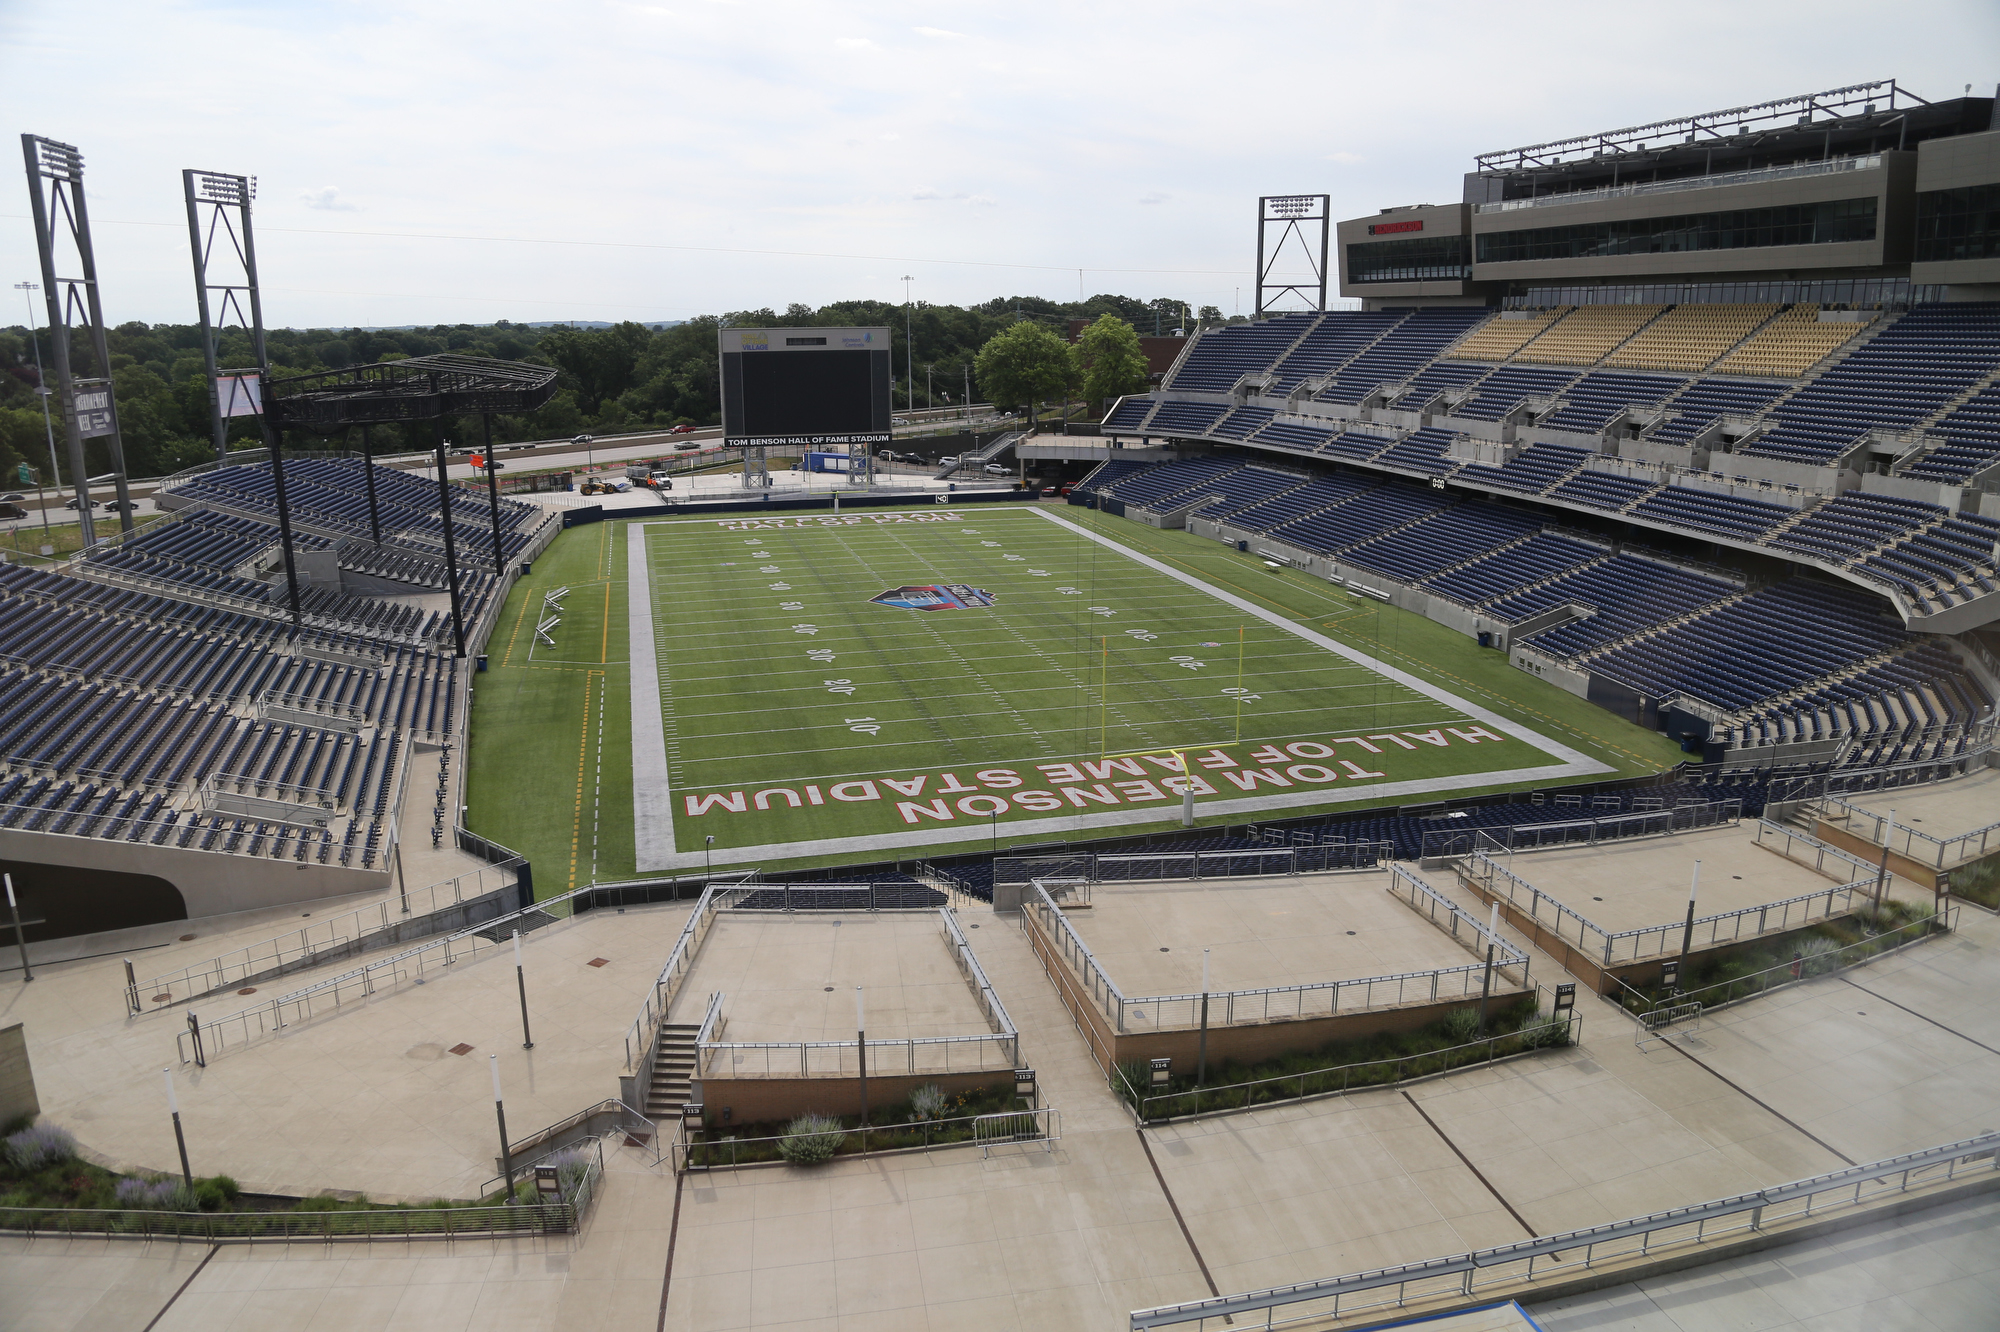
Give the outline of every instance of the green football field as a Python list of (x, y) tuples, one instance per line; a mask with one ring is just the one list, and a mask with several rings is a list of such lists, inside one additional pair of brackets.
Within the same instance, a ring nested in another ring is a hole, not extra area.
[[(1021, 504), (762, 519), (738, 516), (605, 523), (565, 532), (510, 598), (474, 700), (469, 826), (530, 855), (541, 892), (667, 870), (908, 858), (929, 852), (1130, 833), (1179, 826), (1186, 788), (1204, 825), (1657, 769), (1669, 761), (1664, 742), (1518, 671), (1442, 627), (1180, 532), (1161, 532), (1075, 508)], [(545, 594), (559, 586), (561, 623), (538, 639)]]

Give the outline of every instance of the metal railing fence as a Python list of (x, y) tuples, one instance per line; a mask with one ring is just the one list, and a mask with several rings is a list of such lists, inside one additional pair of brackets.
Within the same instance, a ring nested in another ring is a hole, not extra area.
[(1722, 187), (1750, 183), (1761, 183), (1802, 177), (1876, 169), (1881, 167), (1883, 160), (1879, 154), (1873, 154), (1767, 167), (1702, 176), (1696, 176), (1571, 192), (1560, 192), (1519, 199), (1475, 205), (1475, 213), (1485, 214)]
[(1665, 835), (1698, 829), (1737, 824), (1743, 816), (1741, 799), (1692, 803), (1666, 808), (1590, 816), (1534, 824), (1425, 830), (1420, 857), (1425, 861), (1467, 855), (1476, 848), (1482, 835), (1504, 849), (1526, 851), (1568, 846), (1593, 846), (1602, 842)]
[(142, 1012), (141, 997), (149, 995), (152, 1003), (174, 1002), (347, 958), (368, 948), (372, 939), (392, 942), (396, 923), (423, 917), (514, 886), (518, 879), (506, 866), (478, 869), (418, 890), (394, 901), (387, 897), (373, 907), (363, 907), (154, 978), (127, 989), (129, 1012)]
[(1567, 1280), (1608, 1261), (1645, 1257), (1765, 1230), (1925, 1187), (1946, 1184), (1971, 1170), (2000, 1168), (2000, 1132), (1988, 1134), (1739, 1195), (1575, 1231), (1393, 1267), (1131, 1312), (1128, 1325), (1133, 1331), (1171, 1327), (1246, 1326), (1254, 1313), (1266, 1329), (1375, 1315), (1371, 1312), (1431, 1300), (1471, 1299), (1480, 1289), (1524, 1288), (1538, 1276)]
[[(1688, 927), (1685, 920), (1621, 931), (1609, 931), (1531, 885), (1483, 852), (1476, 852), (1464, 863), (1463, 872), (1515, 906), (1605, 967), (1641, 960), (1677, 949)], [(1693, 938), (1700, 946), (1709, 947), (1769, 932), (1782, 932), (1850, 911), (1869, 884), (1858, 881), (1790, 898), (1694, 919)]]
[[(1332, 1016), (1437, 1001), (1479, 993), (1484, 977), (1484, 962), (1430, 970), (1282, 986), (1148, 996), (1127, 996), (1113, 981), (1040, 881), (1023, 903), (1045, 935), (1053, 940), (1093, 1001), (1119, 1034), (1199, 1027), (1205, 999), (1210, 1027)], [(1399, 869), (1399, 882), (1435, 899), (1442, 909), (1453, 913), (1455, 923), (1483, 937), (1485, 929), (1413, 876)], [(1526, 983), (1527, 956), (1498, 938), (1495, 968), (1518, 966)]]
[[(1881, 872), (1880, 868), (1840, 848), (1827, 843), (1810, 833), (1763, 818), (1759, 820), (1753, 841), (1758, 845), (1773, 850), (1798, 864), (1808, 865), (1819, 873), (1833, 876), (1842, 864), (1851, 870), (1850, 882), (1858, 882), (1864, 878), (1872, 881)], [(1895, 882), (1894, 873), (1890, 871), (1884, 887)], [(1828, 862), (1834, 862), (1836, 868), (1828, 870)]]
[(1947, 906), (1941, 914), (1927, 915), (1857, 941), (1779, 963), (1759, 971), (1696, 988), (1677, 991), (1671, 998), (1657, 1001), (1620, 979), (1617, 984), (1628, 1007), (1635, 1002), (1646, 1006), (1635, 1015), (1643, 1020), (1674, 1006), (1692, 1004), (1700, 1012), (1708, 1012), (1787, 984), (1826, 976), (1932, 934), (1954, 933), (1960, 912), (1956, 906)]
[(1892, 821), (1886, 813), (1870, 810), (1840, 795), (1830, 795), (1825, 798), (1825, 805), (1842, 810), (1849, 822), (1849, 831), (1856, 831), (1856, 820), (1871, 825), (1872, 831), (1857, 833), (1877, 845), (1886, 844), (1909, 858), (1941, 869), (1984, 856), (1994, 847), (2000, 847), (2000, 820), (1961, 834), (1941, 838), (1914, 828), (1906, 821)]
[(1119, 853), (1080, 852), (1056, 855), (996, 858), (993, 863), (995, 884), (1025, 885), (1038, 879), (1065, 878), (1093, 882), (1184, 880), (1261, 877), (1377, 868), (1394, 856), (1393, 842), (1362, 841), (1266, 848), (1244, 848), (1179, 852)]
[(586, 886), (404, 950), (210, 1022), (200, 1024), (191, 1013), (189, 1029), (175, 1035), (180, 1062), (205, 1065), (209, 1058), (353, 1003), (365, 1001), (375, 993), (410, 980), (424, 980), (455, 965), (485, 956), (506, 945), (514, 928), (527, 937), (538, 928), (574, 917), (574, 901), (593, 890)]
[(1555, 1019), (1564, 1032), (1560, 1041), (1548, 1037), (1524, 1039), (1519, 1032), (1499, 1034), (1428, 1052), (1364, 1061), (1299, 1072), (1157, 1093), (1135, 1089), (1122, 1067), (1112, 1067), (1113, 1091), (1127, 1101), (1142, 1124), (1274, 1103), (1347, 1094), (1352, 1091), (1391, 1089), (1411, 1080), (1540, 1048), (1580, 1044), (1583, 1016), (1575, 1011)]
[[(870, 1038), (866, 1043), (867, 1071), (872, 1074), (944, 1074), (1019, 1068), (1019, 1034), (948, 908), (937, 908), (941, 933), (991, 1032), (976, 1034), (903, 1038)], [(696, 1042), (700, 1076), (767, 1077), (858, 1076), (861, 1070), (857, 1041), (786, 1042), (721, 1042), (712, 1038), (721, 1021), (719, 993), (712, 998)]]
[[(843, 1130), (842, 1149), (852, 1145), (855, 1150), (837, 1150), (839, 1157), (869, 1156), (892, 1151), (922, 1150), (956, 1146), (980, 1146), (984, 1152), (1000, 1142), (1041, 1142), (1048, 1151), (1061, 1137), (1061, 1116), (1053, 1106), (895, 1124), (875, 1124)], [(670, 1147), (674, 1173), (731, 1167), (776, 1159), (783, 1135), (750, 1138), (730, 1137), (710, 1138), (704, 1130), (703, 1141), (680, 1140)], [(870, 1137), (892, 1144), (871, 1148), (867, 1145)], [(921, 1139), (915, 1143), (900, 1143), (897, 1138), (907, 1135)]]
[(603, 1178), (602, 1146), (600, 1141), (591, 1150), (586, 1169), (573, 1194), (555, 1205), (537, 1202), (465, 1207), (415, 1207), (377, 1210), (183, 1213), (145, 1210), (48, 1208), (0, 1206), (0, 1233), (98, 1235), (108, 1238), (187, 1240), (216, 1244), (450, 1239), (575, 1233)]
[(1941, 758), (1858, 769), (1811, 772), (1774, 778), (1767, 787), (1765, 812), (1768, 817), (1782, 817), (1789, 807), (1838, 795), (1851, 795), (1931, 784), (1960, 777), (1984, 763), (1993, 746), (1995, 725), (1987, 722), (1979, 727), (1979, 739), (1959, 754)]

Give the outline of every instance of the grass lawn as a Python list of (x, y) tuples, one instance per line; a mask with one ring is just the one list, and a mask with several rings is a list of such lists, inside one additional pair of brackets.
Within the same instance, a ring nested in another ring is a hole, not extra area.
[[(605, 523), (565, 532), (512, 593), (474, 699), (468, 826), (530, 856), (541, 893), (658, 870), (664, 854), (697, 866), (709, 836), (716, 864), (807, 865), (1113, 834), (1178, 827), (1180, 757), (1188, 754), (1202, 823), (1425, 800), (1409, 783), (1448, 778), (1455, 794), (1589, 779), (1508, 776), (1561, 763), (1548, 740), (1623, 774), (1657, 771), (1680, 757), (1668, 742), (1508, 666), (1503, 656), (1437, 624), (1201, 539), (1065, 506), (1049, 509), (1082, 532), (1047, 522), (1021, 505), (769, 521), (737, 516), (647, 524), (645, 550), (664, 736), (641, 740), (641, 773), (656, 759), (671, 790), (670, 816), (635, 837), (625, 574), (637, 523)], [(907, 610), (870, 601), (899, 587), (955, 587), (971, 607)], [(1405, 685), (1286, 630), (1292, 624), (1410, 674)], [(535, 641), (544, 593), (568, 586), (554, 648)], [(1411, 685), (1420, 681), (1527, 730), (1511, 734)], [(1087, 537), (1092, 531), (1162, 564), (1154, 569)], [(1178, 581), (1167, 571), (1185, 572), (1244, 606)]]

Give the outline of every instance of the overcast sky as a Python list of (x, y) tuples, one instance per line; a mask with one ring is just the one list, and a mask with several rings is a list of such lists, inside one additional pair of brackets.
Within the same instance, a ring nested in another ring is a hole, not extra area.
[[(1018, 293), (1061, 299), (1104, 291), (1248, 309), (1259, 193), (1331, 192), (1336, 218), (1401, 203), (1455, 200), (1474, 153), (1891, 76), (1926, 98), (1992, 93), (2000, 65), (2000, 4), (1972, 3), (1423, 3), (809, 3), (714, 0), (437, 3), (0, 0), (0, 98), (8, 126), (82, 148), (108, 321), (193, 322), (194, 308), (179, 170), (189, 167), (254, 174), (266, 320), (272, 327), (677, 317), (801, 301), (904, 297), (956, 304)], [(36, 275), (24, 183), (0, 189), (0, 265), (9, 284)]]

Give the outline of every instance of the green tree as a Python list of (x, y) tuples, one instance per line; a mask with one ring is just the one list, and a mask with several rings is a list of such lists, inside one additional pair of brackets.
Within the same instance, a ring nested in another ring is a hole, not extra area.
[(976, 355), (974, 366), (980, 386), (997, 406), (1029, 406), (1067, 391), (1075, 371), (1069, 347), (1057, 334), (1039, 323), (1023, 321), (1005, 329), (989, 339)]
[(1146, 389), (1150, 380), (1148, 363), (1141, 349), (1136, 331), (1128, 321), (1108, 312), (1085, 327), (1073, 349), (1083, 398), (1096, 403), (1100, 416), (1109, 400)]

